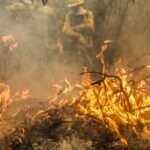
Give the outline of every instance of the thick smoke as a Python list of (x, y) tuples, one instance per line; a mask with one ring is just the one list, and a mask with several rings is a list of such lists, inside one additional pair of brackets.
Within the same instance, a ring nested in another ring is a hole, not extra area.
[[(28, 88), (32, 90), (32, 94), (38, 96), (43, 96), (47, 95), (52, 84), (57, 82), (66, 78), (73, 80), (76, 78), (79, 78), (79, 74), (82, 68), (79, 63), (75, 62), (68, 64), (64, 64), (57, 47), (55, 51), (52, 47), (52, 43), (56, 45), (62, 28), (66, 8), (65, 7), (64, 2), (50, 2), (44, 7), (40, 1), (35, 2), (33, 5), (24, 7), (20, 6), (16, 10), (16, 3), (21, 1), (12, 1), (6, 0), (8, 1), (0, 1), (0, 18), (1, 16), (0, 25), (0, 36), (5, 35), (12, 34), (16, 39), (18, 43), (18, 48), (13, 51), (12, 55), (11, 60), (7, 60), (9, 65), (7, 67), (7, 73), (6, 77), (8, 82), (13, 86), (13, 89), (19, 89)], [(15, 6), (15, 9), (11, 9)]]
[(111, 39), (114, 40), (114, 49), (111, 55), (114, 56), (114, 53), (118, 53), (121, 57), (125, 57), (125, 58), (128, 62), (129, 63), (137, 58), (140, 58), (140, 61), (129, 64), (133, 66), (133, 67), (142, 64), (148, 64), (149, 62), (149, 51), (150, 47), (149, 42), (149, 34), (150, 32), (148, 15), (149, 13), (149, 0), (142, 0), (144, 1), (136, 0), (102, 0), (100, 1), (96, 0), (90, 1), (92, 0), (87, 0), (89, 5), (87, 6), (89, 7), (94, 11), (96, 19), (96, 24), (98, 32), (97, 33), (97, 40), (99, 41), (107, 39)]
[[(20, 12), (23, 14), (19, 14), (19, 10), (15, 15), (15, 12), (8, 9), (6, 8), (13, 4), (14, 3), (9, 3), (0, 6), (4, 9), (1, 9), (1, 35), (5, 35), (12, 34), (16, 39), (18, 43), (18, 48), (13, 51), (11, 60), (7, 60), (9, 65), (7, 67), (7, 75), (7, 80), (16, 86), (22, 86), (22, 88), (30, 86), (39, 81), (38, 85), (39, 83), (40, 85), (40, 77), (38, 80), (38, 75), (41, 71), (37, 72), (37, 69), (42, 70), (41, 63), (42, 65), (43, 52), (44, 47), (43, 42), (44, 44), (44, 39), (42, 36), (45, 34), (46, 37), (46, 25), (47, 25), (45, 16), (40, 16), (33, 14), (35, 13), (28, 12), (28, 10), (25, 11), (27, 12)], [(0, 3), (3, 4), (3, 2)], [(13, 66), (11, 65), (14, 64)]]
[[(69, 76), (71, 79), (80, 78), (79, 74), (82, 68), (80, 64), (81, 63), (73, 62), (70, 64), (63, 64), (58, 51), (52, 51), (49, 45), (51, 40), (58, 41), (55, 39), (61, 38), (61, 31), (65, 15), (67, 11), (66, 3), (67, 1), (50, 0), (45, 8), (43, 7), (41, 2), (39, 1), (37, 8), (27, 8), (23, 11), (17, 12), (9, 10), (8, 7), (9, 6), (17, 1), (4, 0), (6, 1), (0, 0), (0, 35), (13, 34), (18, 42), (19, 44), (18, 48), (14, 50), (12, 60), (10, 60), (8, 80), (16, 88), (21, 88), (28, 87), (35, 90), (36, 94), (40, 92), (42, 96), (43, 94), (49, 92), (45, 90), (48, 89), (53, 82), (57, 81)], [(131, 0), (115, 0), (117, 1), (109, 0), (87, 0), (86, 3), (88, 8), (94, 12), (96, 25), (96, 29), (95, 40), (98, 46), (104, 40), (110, 39), (114, 40), (114, 47), (110, 54), (114, 58), (114, 53), (118, 53), (123, 57), (128, 58), (128, 63), (132, 60), (137, 57), (144, 56), (136, 65), (142, 64), (149, 63), (149, 58), (148, 54), (145, 58), (144, 54), (149, 52), (149, 32), (150, 34), (148, 17), (149, 15), (149, 0), (142, 1), (138, 0), (133, 1)]]

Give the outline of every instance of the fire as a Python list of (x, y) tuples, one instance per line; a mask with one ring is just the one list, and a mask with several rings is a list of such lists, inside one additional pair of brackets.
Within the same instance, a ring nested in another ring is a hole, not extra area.
[(107, 118), (110, 118), (120, 124), (129, 124), (135, 126), (140, 121), (144, 120), (143, 115), (144, 114), (150, 111), (150, 102), (149, 87), (148, 83), (144, 80), (137, 81), (135, 80), (135, 76), (132, 74), (128, 74), (127, 70), (122, 68), (118, 68), (114, 75), (109, 74), (105, 74), (97, 72), (96, 73), (100, 75), (100, 80), (96, 82), (93, 82), (87, 89), (87, 85), (84, 89), (83, 93), (84, 93), (80, 101), (80, 103), (78, 103), (80, 110), (84, 115), (88, 115), (92, 117), (96, 118), (105, 122)]
[(31, 94), (30, 91), (31, 93), (30, 89), (27, 88), (20, 91), (18, 91), (14, 94), (13, 98), (16, 100), (20, 99), (18, 100), (22, 99), (20, 100), (25, 100), (31, 98)]
[(0, 83), (0, 114), (4, 112), (7, 107), (11, 102), (10, 89), (10, 88), (7, 84), (3, 83)]
[[(144, 79), (138, 79), (139, 77), (134, 74), (134, 71), (131, 71), (127, 68), (123, 67), (123, 60), (121, 59), (114, 64), (114, 70), (112, 71), (108, 70), (105, 60), (105, 51), (109, 50), (108, 48), (110, 43), (113, 41), (107, 39), (100, 48), (100, 54), (96, 57), (99, 58), (102, 65), (102, 72), (88, 72), (87, 69), (88, 68), (84, 69), (83, 80), (82, 84), (84, 88), (81, 93), (80, 103), (78, 101), (79, 110), (82, 114), (90, 116), (102, 121), (108, 126), (109, 123), (113, 126), (114, 123), (110, 123), (114, 121), (117, 124), (122, 124), (126, 125), (137, 126), (139, 122), (144, 123), (144, 114), (150, 111), (150, 103), (149, 82), (146, 80), (150, 77), (148, 76)], [(99, 74), (99, 81), (93, 82), (90, 78), (90, 74)], [(150, 68), (150, 64), (145, 66), (139, 67), (139, 69), (147, 68)], [(134, 69), (137, 71), (138, 69)]]
[[(136, 129), (141, 128), (140, 126), (142, 125), (142, 131), (146, 125), (146, 123), (150, 123), (150, 120), (146, 120), (144, 116), (145, 114), (150, 113), (150, 95), (149, 88), (150, 85), (148, 80), (146, 80), (150, 78), (149, 75), (142, 79), (134, 74), (134, 69), (133, 71), (127, 68), (122, 66), (123, 62), (121, 58), (116, 64), (113, 71), (108, 70), (107, 66), (105, 63), (105, 57), (104, 52), (107, 50), (108, 46), (112, 41), (105, 41), (101, 49), (101, 53), (97, 56), (100, 60), (103, 67), (101, 72), (89, 72), (87, 67), (83, 67), (83, 81), (79, 84), (78, 82), (74, 85), (66, 78), (61, 85), (56, 83), (53, 86), (56, 91), (53, 96), (48, 97), (49, 102), (48, 110), (39, 109), (32, 119), (34, 121), (35, 119), (43, 117), (48, 114), (49, 110), (50, 110), (56, 107), (58, 109), (66, 106), (70, 106), (74, 107), (78, 111), (73, 111), (77, 117), (81, 115), (86, 118), (86, 116), (93, 118), (101, 122), (114, 133), (115, 133), (119, 140), (113, 145), (120, 144), (126, 147), (128, 146), (128, 142), (120, 132), (120, 125), (126, 126), (130, 126), (132, 131), (133, 127), (136, 133)], [(4, 83), (0, 83), (0, 104), (1, 114), (5, 111), (7, 106), (14, 100), (26, 100), (31, 98), (31, 94), (29, 89), (25, 88), (24, 90), (19, 91), (14, 94), (10, 93), (10, 87)], [(91, 78), (92, 74), (97, 74), (100, 78), (94, 82)], [(77, 94), (79, 91), (79, 97), (73, 97), (73, 94)], [(145, 65), (144, 68), (150, 68), (150, 65)], [(7, 41), (7, 37), (5, 37), (3, 41)], [(138, 68), (139, 69), (143, 68), (143, 66)]]
[(24, 89), (13, 93), (12, 90), (12, 89), (8, 84), (1, 82), (0, 85), (0, 116), (1, 118), (4, 112), (4, 114), (7, 113), (7, 109), (14, 101), (27, 100), (31, 98), (31, 94), (29, 89)]

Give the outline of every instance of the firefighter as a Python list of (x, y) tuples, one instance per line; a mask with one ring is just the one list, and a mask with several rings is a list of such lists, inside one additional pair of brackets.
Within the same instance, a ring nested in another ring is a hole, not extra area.
[(81, 57), (84, 55), (84, 58), (86, 55), (86, 58), (90, 64), (92, 61), (90, 57), (91, 50), (93, 46), (94, 25), (94, 18), (93, 14), (90, 10), (86, 9), (85, 10), (84, 4), (85, 4), (84, 0), (74, 0), (69, 3), (68, 8), (70, 9), (68, 13), (66, 14), (63, 28), (64, 38), (64, 50), (69, 52), (70, 57), (71, 56), (74, 49), (79, 51), (76, 51), (77, 54), (78, 52), (78, 56)]

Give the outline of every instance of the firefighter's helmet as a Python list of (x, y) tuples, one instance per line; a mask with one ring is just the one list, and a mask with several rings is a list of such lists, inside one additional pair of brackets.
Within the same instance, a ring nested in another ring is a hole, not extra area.
[(70, 0), (69, 4), (68, 5), (69, 8), (76, 7), (84, 4), (86, 2), (83, 0)]

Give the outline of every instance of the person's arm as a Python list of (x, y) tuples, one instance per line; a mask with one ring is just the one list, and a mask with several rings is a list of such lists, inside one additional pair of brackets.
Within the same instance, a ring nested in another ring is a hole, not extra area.
[(75, 27), (74, 30), (78, 32), (82, 32), (86, 33), (87, 31), (87, 33), (91, 32), (89, 33), (94, 32), (95, 26), (93, 13), (90, 11), (88, 11), (88, 12), (85, 16), (84, 22), (81, 24)]
[(81, 33), (79, 33), (74, 30), (73, 29), (70, 22), (70, 14), (67, 14), (65, 18), (65, 22), (63, 27), (63, 31), (65, 34), (74, 38), (79, 38), (80, 34)]

